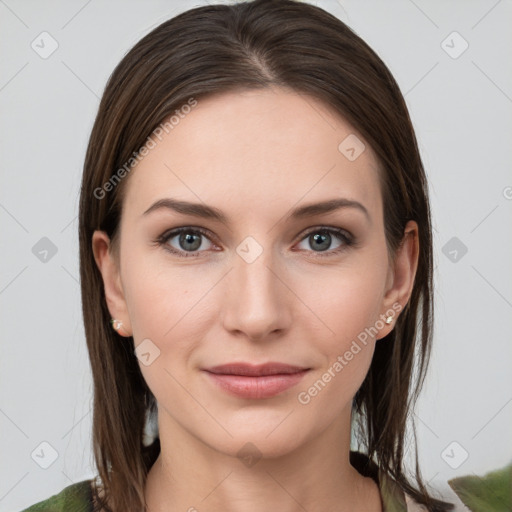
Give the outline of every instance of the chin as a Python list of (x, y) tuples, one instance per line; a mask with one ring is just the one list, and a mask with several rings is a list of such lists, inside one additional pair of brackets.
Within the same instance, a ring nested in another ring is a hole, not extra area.
[(288, 431), (282, 436), (276, 435), (272, 435), (268, 437), (266, 433), (256, 432), (246, 429), (244, 433), (239, 433), (230, 440), (223, 439), (216, 443), (216, 440), (205, 440), (211, 448), (226, 455), (240, 459), (240, 462), (249, 467), (253, 465), (261, 459), (276, 459), (287, 455), (293, 452), (302, 445), (303, 440), (291, 435), (292, 433)]
[(290, 413), (293, 409), (289, 407), (277, 410), (264, 412), (256, 409), (250, 413), (246, 411), (242, 415), (239, 410), (234, 418), (220, 422), (229, 432), (231, 436), (221, 429), (210, 429), (195, 433), (199, 438), (212, 449), (230, 456), (244, 459), (245, 457), (257, 459), (263, 458), (270, 459), (281, 457), (289, 454), (307, 442), (311, 438), (315, 436), (315, 432), (309, 431), (306, 423), (298, 416), (292, 419), (298, 411)]

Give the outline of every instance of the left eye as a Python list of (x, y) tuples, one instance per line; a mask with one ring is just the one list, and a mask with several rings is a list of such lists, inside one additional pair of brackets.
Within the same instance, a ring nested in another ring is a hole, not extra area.
[[(301, 243), (306, 242), (314, 249), (313, 252), (327, 252), (327, 254), (318, 254), (318, 256), (324, 256), (338, 253), (343, 250), (346, 246), (350, 246), (352, 243), (352, 239), (346, 231), (336, 228), (317, 228), (306, 234), (306, 236), (301, 241)], [(337, 247), (329, 249), (333, 240), (333, 236), (341, 241)]]
[[(212, 247), (215, 247), (211, 240), (208, 232), (198, 228), (189, 228), (183, 227), (164, 234), (156, 241), (160, 244), (164, 246), (166, 250), (180, 257), (199, 257), (200, 253)], [(308, 242), (313, 249), (311, 252), (318, 253), (314, 256), (329, 256), (340, 252), (354, 243), (353, 239), (349, 233), (342, 229), (338, 228), (322, 228), (311, 229), (301, 240), (300, 243)], [(333, 237), (338, 239), (341, 242), (334, 248), (330, 248), (333, 241)], [(210, 247), (204, 247), (204, 238), (209, 242)], [(177, 246), (173, 245), (173, 239), (177, 240)]]

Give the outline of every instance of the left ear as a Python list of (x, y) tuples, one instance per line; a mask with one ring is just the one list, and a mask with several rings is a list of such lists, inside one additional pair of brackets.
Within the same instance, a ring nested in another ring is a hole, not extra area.
[(382, 312), (381, 319), (385, 320), (388, 317), (392, 316), (392, 322), (383, 326), (376, 339), (380, 339), (384, 337), (392, 331), (396, 322), (400, 311), (404, 309), (411, 295), (413, 288), (418, 264), (419, 250), (419, 237), (418, 226), (415, 221), (409, 221), (405, 226), (403, 238), (401, 244), (396, 251), (395, 257), (388, 271), (387, 286), (382, 305)]

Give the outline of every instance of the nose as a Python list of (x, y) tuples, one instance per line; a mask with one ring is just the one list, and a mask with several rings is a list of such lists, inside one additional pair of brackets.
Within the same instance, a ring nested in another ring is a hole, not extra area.
[(292, 315), (290, 308), (293, 295), (286, 285), (286, 279), (282, 267), (278, 266), (273, 258), (270, 250), (265, 250), (253, 261), (249, 263), (237, 254), (234, 259), (234, 266), (226, 277), (224, 301), (221, 308), (224, 328), (234, 335), (247, 338), (253, 341), (263, 341), (283, 334), (289, 327)]

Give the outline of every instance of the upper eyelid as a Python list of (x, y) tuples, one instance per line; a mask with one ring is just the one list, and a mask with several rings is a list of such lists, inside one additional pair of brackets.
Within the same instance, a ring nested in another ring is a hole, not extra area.
[(182, 232), (193, 232), (198, 233), (206, 237), (211, 236), (214, 240), (216, 237), (211, 231), (205, 228), (194, 226), (179, 226), (181, 227), (174, 228), (167, 230), (161, 235), (157, 239), (162, 241), (166, 241), (178, 235)]
[(353, 236), (348, 230), (344, 228), (324, 225), (318, 225), (320, 226), (315, 226), (310, 228), (306, 228), (306, 230), (302, 232), (303, 236), (307, 236), (309, 234), (313, 232), (327, 231), (337, 233), (335, 234), (340, 234), (339, 231), (346, 233), (348, 236), (353, 237)]

